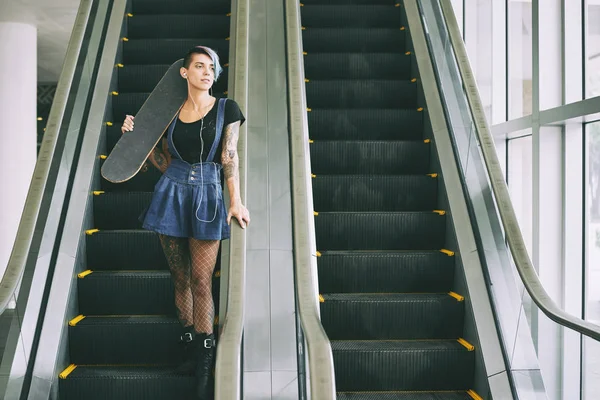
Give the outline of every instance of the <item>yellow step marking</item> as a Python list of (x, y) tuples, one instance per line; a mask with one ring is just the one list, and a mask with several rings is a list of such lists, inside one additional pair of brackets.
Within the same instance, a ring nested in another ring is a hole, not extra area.
[(417, 78), (412, 78), (411, 81), (413, 83), (415, 83), (417, 80)]
[(106, 192), (102, 191), (93, 191), (92, 193), (97, 196), (98, 195), (104, 194)]
[(305, 56), (309, 53), (303, 51), (303, 55)]
[(402, 5), (400, 3), (396, 3), (395, 6), (395, 7), (399, 7)]
[(474, 350), (474, 346), (472, 345), (464, 339), (462, 338), (460, 338), (456, 340), (468, 350), (468, 351), (472, 351)]
[(129, 39), (126, 37), (124, 37), (123, 36), (122, 41), (127, 42)]
[(43, 117), (37, 117), (37, 121), (42, 121), (43, 119)]
[(438, 214), (442, 216), (446, 214), (446, 211), (442, 210), (433, 210), (433, 212)]
[(112, 91), (111, 94), (115, 96), (118, 96), (120, 94), (116, 91)]
[(470, 389), (472, 390), (468, 390), (467, 393), (472, 399), (477, 400), (483, 400), (483, 398), (477, 394), (474, 390)]
[(302, 30), (306, 30), (306, 27), (302, 26), (301, 29)]
[(324, 297), (320, 294), (319, 295), (319, 299), (320, 303), (324, 303), (325, 301)]
[(226, 15), (227, 17), (231, 17), (232, 13), (227, 13)]
[(315, 211), (313, 212), (314, 216), (318, 216), (319, 214), (319, 213)]
[(127, 13), (128, 18), (129, 17), (133, 17), (134, 15), (131, 13)]
[(431, 142), (431, 140), (429, 139), (425, 139), (424, 142), (425, 143), (427, 144)]
[(419, 107), (417, 110), (418, 112), (422, 112), (423, 111), (423, 107)]
[(113, 126), (113, 123), (111, 122), (106, 122), (106, 125), (110, 127), (111, 126)]
[(464, 297), (454, 292), (451, 291), (447, 294), (454, 298), (458, 300), (457, 301), (461, 302), (464, 301)]
[(224, 67), (229, 67), (229, 63), (225, 63), (227, 64), (224, 64)]
[(93, 273), (93, 271), (91, 270), (88, 270), (84, 271), (78, 274), (78, 278), (83, 278)]
[(85, 318), (85, 316), (84, 315), (80, 315), (74, 318), (70, 321), (69, 320), (69, 325), (72, 326), (76, 326), (79, 322)]
[(316, 175), (315, 174), (311, 174), (312, 179), (313, 178), (316, 178)]
[(307, 112), (311, 112), (313, 110), (311, 108), (307, 108)]
[(453, 251), (445, 249), (441, 249), (440, 252), (445, 254), (449, 256), (450, 257), (454, 256), (455, 253)]
[(105, 159), (108, 157), (105, 155), (100, 155), (99, 158), (104, 160)]
[(118, 63), (117, 62), (116, 67), (121, 68), (125, 67), (124, 66), (124, 64)]
[(310, 80), (305, 78), (305, 83), (309, 83), (310, 81)]
[(77, 365), (73, 364), (71, 364), (64, 370), (59, 374), (59, 378), (62, 379), (66, 379), (70, 373), (72, 373), (77, 367)]
[(219, 323), (219, 316), (216, 316), (214, 320), (214, 325), (218, 325)]
[(316, 255), (317, 257), (321, 257), (322, 255), (322, 253), (318, 251), (317, 250)]
[(399, 28), (401, 29), (399, 30), (404, 31), (405, 29), (405, 27), (403, 26)]
[(300, 7), (303, 7), (305, 5), (302, 3), (300, 3)]
[(228, 91), (224, 91), (223, 94), (227, 95), (228, 93)]
[(88, 235), (93, 235), (95, 233), (99, 232), (99, 229), (90, 229), (85, 231), (85, 233)]
[(436, 173), (430, 173), (432, 174), (427, 174), (427, 176), (430, 176), (432, 178), (437, 178), (438, 176), (438, 174)]
[(229, 41), (230, 39), (230, 37), (225, 38), (226, 41)]
[(215, 274), (215, 278), (216, 276), (217, 278), (221, 276), (221, 271), (217, 271)]
[(314, 140), (310, 139), (309, 140), (309, 144), (315, 143), (314, 142)]
[(405, 52), (405, 55), (410, 55), (411, 53), (412, 52), (409, 51)]

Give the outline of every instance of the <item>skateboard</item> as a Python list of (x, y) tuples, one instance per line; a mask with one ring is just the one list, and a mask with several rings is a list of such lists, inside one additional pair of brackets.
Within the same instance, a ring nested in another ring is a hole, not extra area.
[(123, 134), (103, 164), (101, 170), (101, 175), (107, 180), (114, 183), (122, 183), (134, 177), (140, 170), (183, 104), (187, 96), (187, 83), (181, 76), (179, 72), (184, 60), (180, 59), (171, 65), (135, 116), (135, 126), (134, 131)]

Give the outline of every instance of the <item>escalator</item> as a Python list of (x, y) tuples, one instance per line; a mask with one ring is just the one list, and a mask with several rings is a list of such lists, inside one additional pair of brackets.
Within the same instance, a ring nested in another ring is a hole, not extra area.
[(467, 327), (468, 311), (459, 272), (460, 258), (455, 256), (456, 241), (449, 217), (441, 174), (415, 59), (403, 5), (390, 0), (303, 0), (301, 6), (302, 35), (313, 194), (321, 316), (323, 326), (331, 342), (338, 399), (366, 400), (371, 399), (481, 399), (474, 390), (479, 352), (475, 333)]
[[(66, 367), (59, 375), (59, 399), (188, 399), (194, 391), (194, 378), (174, 374), (174, 366), (180, 361), (181, 349), (178, 343), (181, 330), (175, 311), (171, 277), (156, 233), (142, 230), (138, 217), (149, 203), (152, 191), (160, 173), (150, 164), (148, 169), (124, 184), (112, 184), (100, 178), (98, 167), (92, 206), (88, 207), (87, 218), (94, 228), (85, 232), (85, 259), (69, 302), (72, 316), (63, 345), (68, 351)], [(219, 53), (224, 71), (214, 88), (213, 96), (222, 97), (227, 94), (230, 26), (230, 2), (214, 0), (166, 2), (161, 0), (134, 0), (129, 3), (128, 12), (114, 71), (111, 97), (105, 115), (107, 123), (105, 140), (101, 140), (98, 150), (100, 158), (109, 153), (120, 136), (120, 126), (126, 114), (134, 115), (172, 62), (183, 57), (190, 48), (197, 45), (209, 46)], [(219, 272), (217, 267), (213, 284), (213, 297), (218, 300)]]

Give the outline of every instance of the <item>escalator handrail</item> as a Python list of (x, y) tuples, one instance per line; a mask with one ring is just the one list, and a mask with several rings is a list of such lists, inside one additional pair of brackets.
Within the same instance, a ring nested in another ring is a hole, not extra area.
[[(237, 224), (232, 222), (229, 249), (229, 264), (227, 294), (227, 307), (217, 349), (217, 354), (215, 372), (215, 398), (222, 400), (238, 400), (242, 398), (242, 343), (245, 312), (246, 235), (246, 231)], [(235, 25), (235, 34), (233, 71), (232, 98), (240, 105), (241, 109), (247, 112), (248, 108), (248, 79), (249, 37), (249, 0), (237, 0), (232, 15), (232, 21)], [(240, 127), (238, 143), (240, 194), (242, 202), (246, 205), (247, 181), (247, 128), (245, 124)]]
[(298, 311), (307, 345), (311, 397), (320, 400), (334, 400), (336, 396), (334, 368), (331, 345), (320, 321), (314, 219), (313, 215), (312, 188), (310, 164), (309, 142), (302, 43), (300, 17), (300, 3), (296, 0), (285, 1), (289, 107), (293, 217), (293, 237), (295, 277)]
[(596, 340), (600, 341), (600, 326), (589, 322), (565, 312), (555, 303), (544, 288), (536, 272), (527, 250), (510, 197), (508, 189), (485, 114), (477, 86), (476, 80), (469, 62), (467, 53), (450, 0), (440, 0), (442, 13), (466, 95), (484, 162), (506, 236), (516, 268), (527, 291), (532, 299), (548, 318), (555, 322)]
[(78, 64), (79, 57), (84, 41), (88, 21), (91, 13), (93, 1), (89, 0), (83, 0), (80, 4), (71, 35), (62, 69), (56, 89), (45, 132), (37, 159), (10, 257), (0, 283), (0, 313), (4, 312), (17, 289), (23, 275), (30, 251), (37, 251), (31, 248), (37, 221), (40, 214), (53, 160), (61, 132), (69, 95), (72, 87)]

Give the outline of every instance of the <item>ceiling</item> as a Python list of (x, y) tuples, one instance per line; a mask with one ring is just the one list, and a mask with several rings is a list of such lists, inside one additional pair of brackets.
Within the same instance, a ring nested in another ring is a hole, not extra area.
[(0, 21), (19, 22), (29, 23), (37, 27), (38, 83), (54, 83), (58, 81), (67, 47), (79, 4), (80, 0), (0, 0)]

